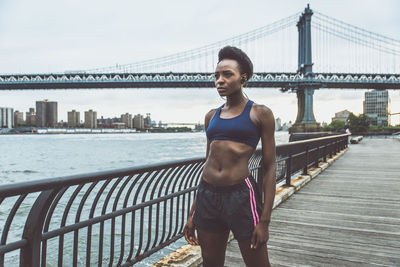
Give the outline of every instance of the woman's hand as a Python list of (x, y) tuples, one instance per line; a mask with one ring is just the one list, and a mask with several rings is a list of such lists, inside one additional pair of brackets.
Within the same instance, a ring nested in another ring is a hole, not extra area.
[(195, 229), (195, 225), (194, 225), (192, 217), (190, 216), (187, 221), (183, 231), (185, 236), (186, 241), (191, 245), (198, 245), (198, 240), (196, 236)]
[(257, 249), (263, 246), (268, 241), (269, 237), (268, 223), (260, 221), (256, 226), (253, 232), (250, 245), (251, 249)]

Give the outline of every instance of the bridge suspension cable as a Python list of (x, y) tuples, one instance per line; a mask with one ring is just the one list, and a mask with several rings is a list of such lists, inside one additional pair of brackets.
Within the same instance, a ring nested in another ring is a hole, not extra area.
[[(214, 68), (216, 63), (218, 50), (225, 45), (233, 45), (244, 49), (250, 57), (256, 59), (254, 63), (255, 71), (261, 72), (274, 71), (295, 71), (297, 62), (297, 30), (295, 26), (299, 18), (300, 12), (260, 28), (217, 42), (197, 48), (162, 57), (139, 61), (134, 63), (87, 70), (85, 72), (97, 73), (168, 72), (208, 72)], [(314, 72), (395, 73), (400, 73), (400, 41), (383, 35), (366, 30), (331, 17), (314, 10), (311, 26), (312, 26)]]
[[(98, 68), (86, 70), (86, 72), (104, 73), (107, 72), (132, 72), (159, 71), (164, 68), (169, 68), (173, 65), (185, 63), (192, 63), (197, 60), (203, 59), (203, 65), (205, 65), (205, 71), (210, 71), (211, 68), (215, 66), (216, 56), (220, 48), (226, 45), (231, 45), (240, 47), (249, 45), (249, 43), (259, 40), (265, 37), (294, 26), (298, 19), (299, 13), (295, 14), (270, 24), (242, 34), (217, 42), (204, 46), (170, 55), (153, 59), (140, 61), (129, 64), (124, 64), (102, 68)], [(212, 62), (211, 66), (208, 61)]]
[[(376, 45), (371, 40), (377, 41), (387, 45), (386, 48), (394, 53), (399, 54), (400, 52), (400, 40), (398, 40), (370, 31), (361, 28), (347, 23), (334, 18), (323, 14), (315, 10), (313, 19), (321, 20), (327, 22), (344, 30), (357, 35), (357, 39), (363, 40), (363, 41), (372, 45)], [(360, 38), (364, 36), (364, 39)]]
[(372, 32), (336, 19), (315, 11), (313, 16), (311, 25), (315, 31), (313, 37), (313, 44), (314, 54), (313, 61), (315, 65), (314, 71), (321, 72), (355, 72), (390, 73), (400, 73), (400, 41), (377, 33)]

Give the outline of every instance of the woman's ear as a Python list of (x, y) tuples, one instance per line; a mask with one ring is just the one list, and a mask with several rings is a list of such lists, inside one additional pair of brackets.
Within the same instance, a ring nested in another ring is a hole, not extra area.
[(241, 84), (243, 84), (244, 85), (247, 81), (247, 76), (245, 75), (243, 75), (241, 79)]

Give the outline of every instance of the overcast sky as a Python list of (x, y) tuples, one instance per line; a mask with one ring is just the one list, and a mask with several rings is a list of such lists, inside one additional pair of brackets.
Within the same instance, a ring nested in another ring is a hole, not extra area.
[[(91, 1), (65, 0), (56, 1), (44, 0), (0, 0), (0, 73), (21, 73), (62, 72), (68, 70), (81, 70), (130, 63), (183, 51), (216, 42), (269, 24), (275, 21), (304, 10), (308, 2), (313, 10), (362, 28), (400, 40), (400, 1), (394, 0), (343, 0), (329, 1), (325, 0), (239, 1), (214, 1), (210, 0), (196, 1), (181, 0), (159, 1), (117, 1), (95, 0)], [(209, 109), (220, 105), (224, 102), (213, 89), (186, 89), (151, 90), (126, 89), (116, 90), (24, 91), (0, 91), (0, 106), (5, 106), (24, 111), (34, 106), (36, 100), (48, 99), (59, 103), (59, 120), (66, 120), (67, 111), (74, 109), (82, 112), (90, 108), (98, 111), (98, 116), (119, 116), (123, 113), (151, 113), (153, 119), (174, 122), (194, 122), (203, 121), (204, 115)], [(329, 122), (334, 113), (344, 109), (361, 114), (364, 91), (356, 90), (332, 90), (322, 89), (316, 91), (314, 97), (314, 110), (317, 121)], [(256, 102), (266, 104), (284, 121), (295, 120), (297, 112), (297, 99), (294, 93), (282, 93), (277, 89), (247, 89), (248, 96)], [(400, 91), (390, 91), (392, 112), (400, 112)], [(399, 123), (398, 116), (393, 118), (393, 122)]]

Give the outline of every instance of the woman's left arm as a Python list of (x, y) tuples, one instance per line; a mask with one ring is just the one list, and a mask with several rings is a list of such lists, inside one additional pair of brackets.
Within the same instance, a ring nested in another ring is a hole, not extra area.
[(261, 131), (262, 151), (262, 165), (264, 172), (263, 182), (264, 200), (264, 206), (260, 220), (253, 233), (251, 240), (251, 248), (256, 249), (260, 247), (268, 241), (269, 235), (269, 231), (268, 231), (272, 209), (275, 195), (276, 184), (275, 169), (276, 156), (275, 143), (275, 139), (274, 135), (275, 131), (275, 120), (272, 111), (265, 106), (258, 106), (256, 112)]

